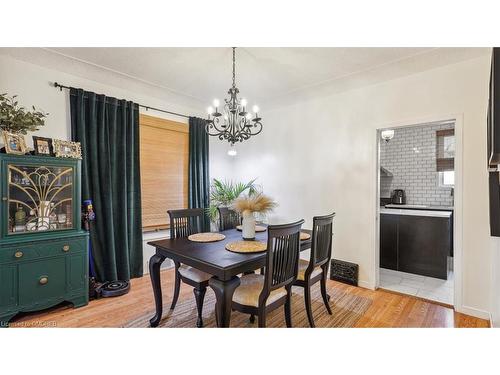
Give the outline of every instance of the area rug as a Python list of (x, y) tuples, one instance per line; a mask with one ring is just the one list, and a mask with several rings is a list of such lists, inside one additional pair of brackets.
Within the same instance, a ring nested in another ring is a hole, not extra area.
[[(333, 315), (328, 314), (322, 300), (318, 283), (312, 287), (312, 309), (316, 327), (331, 328), (344, 328), (353, 327), (371, 305), (371, 300), (367, 298), (350, 294), (336, 288), (331, 288), (327, 291), (331, 297), (330, 304)], [(158, 327), (173, 328), (195, 328), (197, 319), (196, 306), (194, 296), (185, 295), (183, 300), (179, 300), (174, 310), (169, 310), (170, 300), (164, 307), (164, 315)], [(307, 316), (304, 304), (303, 288), (293, 287), (292, 291), (292, 327), (309, 327)], [(209, 287), (205, 299), (203, 313), (204, 327), (209, 328), (216, 327), (215, 316), (215, 295)], [(286, 327), (285, 323), (284, 308), (278, 308), (267, 315), (266, 326), (272, 328)], [(233, 311), (231, 315), (231, 327), (240, 328), (258, 327), (257, 320), (252, 324), (249, 320), (249, 315)], [(149, 327), (149, 320), (154, 314), (153, 308), (148, 313), (129, 322), (124, 327), (130, 328), (135, 327), (140, 328)]]

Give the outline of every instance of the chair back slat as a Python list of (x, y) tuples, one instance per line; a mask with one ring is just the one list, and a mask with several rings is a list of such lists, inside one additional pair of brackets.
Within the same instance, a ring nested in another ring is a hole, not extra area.
[(234, 229), (241, 224), (241, 217), (239, 213), (226, 207), (218, 207), (219, 217), (219, 230), (222, 231), (230, 229)]
[(187, 237), (192, 234), (199, 233), (202, 231), (202, 225), (204, 214), (204, 210), (201, 208), (197, 208), (193, 209), (189, 209), (169, 210), (168, 212), (170, 219), (170, 238), (174, 239), (178, 238)]
[(299, 253), (300, 253), (300, 229), (304, 219), (294, 223), (281, 225), (270, 225), (268, 228), (268, 241), (266, 259), (266, 268), (264, 286), (261, 297), (266, 299), (271, 291), (282, 287), (292, 283), (297, 277)]
[(313, 218), (313, 230), (311, 248), (310, 268), (321, 266), (328, 262), (331, 257), (332, 247), (333, 224), (333, 220), (335, 213), (323, 216), (317, 216)]

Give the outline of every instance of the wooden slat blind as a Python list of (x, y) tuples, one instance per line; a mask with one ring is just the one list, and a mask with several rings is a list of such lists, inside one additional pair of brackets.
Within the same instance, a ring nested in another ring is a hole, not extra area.
[(454, 129), (445, 129), (436, 131), (436, 172), (453, 171), (454, 169), (454, 154), (451, 158), (449, 154), (445, 149), (445, 138), (454, 136)]
[(140, 114), (140, 148), (142, 203), (142, 225), (144, 230), (168, 229), (169, 221), (167, 210), (174, 209), (186, 208), (188, 203), (188, 164), (189, 132), (188, 125), (181, 123), (146, 115)]

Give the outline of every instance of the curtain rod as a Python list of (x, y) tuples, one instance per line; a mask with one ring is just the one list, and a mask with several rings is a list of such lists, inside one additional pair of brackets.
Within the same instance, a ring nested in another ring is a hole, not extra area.
[[(157, 108), (140, 104), (138, 104), (138, 106), (146, 109), (147, 110), (145, 111), (152, 110), (169, 114), (177, 116), (186, 118), (190, 118), (191, 116), (186, 115)], [(68, 89), (68, 91), (71, 87), (59, 84), (58, 82), (54, 82), (53, 86), (60, 89), (61, 92), (64, 89)]]

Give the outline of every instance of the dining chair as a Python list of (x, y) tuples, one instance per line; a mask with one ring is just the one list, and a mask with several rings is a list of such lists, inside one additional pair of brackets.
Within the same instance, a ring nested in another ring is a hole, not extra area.
[[(193, 290), (196, 302), (198, 315), (197, 320), (197, 327), (203, 327), (202, 313), (204, 297), (208, 286), (208, 280), (213, 276), (209, 274), (187, 265), (182, 264), (178, 261), (174, 261), (175, 267), (175, 274), (174, 293), (172, 303), (170, 308), (172, 311), (175, 307), (179, 296), (181, 281), (193, 287)], [(170, 219), (170, 238), (173, 239), (188, 237), (189, 235), (202, 232), (202, 227), (205, 213), (203, 208), (188, 209), (170, 210), (168, 212)]]
[(230, 229), (234, 229), (241, 224), (241, 217), (239, 213), (229, 208), (225, 207), (218, 207), (219, 219), (219, 230), (222, 231)]
[(268, 226), (268, 234), (266, 258), (266, 270), (265, 275), (259, 274), (249, 274), (241, 276), (239, 286), (235, 289), (232, 302), (232, 309), (244, 313), (250, 314), (250, 320), (253, 324), (256, 314), (258, 318), (258, 327), (266, 327), (266, 314), (284, 304), (286, 327), (292, 327), (291, 306), (291, 287), (297, 276), (300, 247), (300, 229), (305, 220), (301, 220), (294, 223)]
[(293, 285), (304, 288), (305, 305), (310, 327), (314, 328), (315, 326), (312, 312), (311, 301), (311, 286), (320, 280), (320, 286), (322, 298), (328, 313), (332, 316), (332, 312), (329, 303), (330, 298), (327, 294), (326, 287), (326, 283), (328, 271), (329, 261), (331, 257), (332, 245), (332, 235), (333, 220), (335, 213), (323, 216), (317, 216), (313, 217), (313, 229), (311, 243), (310, 257), (309, 261), (299, 258), (297, 278)]

